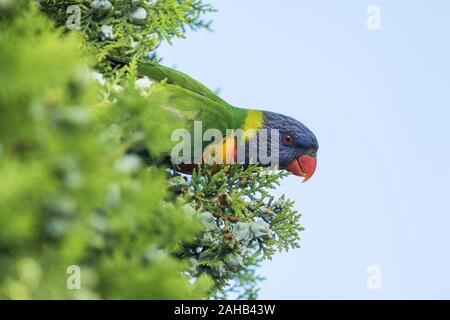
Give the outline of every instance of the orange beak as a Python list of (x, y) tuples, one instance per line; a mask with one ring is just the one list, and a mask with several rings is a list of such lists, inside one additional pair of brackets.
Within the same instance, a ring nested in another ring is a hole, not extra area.
[(286, 170), (297, 176), (299, 176), (304, 177), (303, 183), (309, 180), (313, 175), (316, 169), (317, 165), (317, 158), (309, 155), (303, 155), (296, 159), (289, 164), (286, 168)]

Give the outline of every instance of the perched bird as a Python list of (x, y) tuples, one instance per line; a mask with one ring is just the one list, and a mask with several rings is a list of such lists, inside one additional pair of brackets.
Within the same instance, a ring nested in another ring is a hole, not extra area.
[[(237, 160), (235, 136), (230, 140), (226, 129), (253, 130), (257, 135), (246, 137), (245, 146), (251, 144), (252, 139), (258, 139), (258, 147), (263, 147), (270, 156), (272, 152), (271, 143), (277, 142), (278, 168), (286, 170), (297, 176), (303, 177), (305, 181), (309, 180), (314, 174), (317, 164), (317, 153), (319, 146), (316, 136), (302, 123), (290, 117), (280, 114), (263, 110), (247, 109), (235, 107), (225, 101), (212, 91), (186, 74), (170, 68), (148, 62), (138, 64), (138, 71), (139, 75), (160, 83), (153, 87), (149, 99), (154, 99), (163, 107), (184, 120), (190, 133), (194, 134), (194, 121), (201, 121), (203, 132), (208, 129), (218, 129), (224, 136), (223, 141), (215, 142), (202, 141), (202, 150), (211, 150), (212, 144), (218, 151), (217, 144), (223, 145), (224, 153), (232, 153), (231, 158)], [(259, 133), (264, 131), (269, 132), (267, 136), (267, 145), (259, 146), (260, 137)], [(249, 163), (250, 159), (247, 151), (244, 158), (244, 164)], [(189, 171), (190, 166), (180, 165), (183, 171)], [(124, 64), (115, 58), (110, 58), (114, 63)], [(276, 138), (270, 130), (279, 130)], [(256, 163), (261, 163), (258, 152)], [(272, 137), (278, 139), (272, 142)], [(265, 163), (264, 166), (274, 165)], [(231, 145), (225, 145), (231, 141)]]

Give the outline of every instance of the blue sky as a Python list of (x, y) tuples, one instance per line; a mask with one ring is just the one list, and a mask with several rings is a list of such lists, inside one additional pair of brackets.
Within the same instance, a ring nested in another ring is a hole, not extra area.
[[(317, 134), (320, 144), (318, 169), (310, 182), (302, 185), (297, 177), (288, 177), (276, 194), (285, 194), (296, 201), (296, 206), (303, 216), (302, 248), (277, 255), (259, 270), (268, 279), (261, 284), (260, 299), (354, 298), (359, 299), (450, 298), (450, 78), (450, 2), (442, 0), (351, 1), (297, 0), (223, 0), (210, 2), (220, 11), (212, 15), (214, 32), (189, 32), (187, 40), (177, 40), (173, 47), (164, 43), (158, 51), (167, 66), (175, 66), (213, 89), (220, 88), (222, 97), (236, 106), (269, 110), (289, 115), (303, 122)], [(381, 11), (381, 30), (369, 30), (366, 25), (368, 5), (378, 5)], [(369, 290), (367, 286), (367, 267), (377, 265), (380, 271), (380, 289)]]

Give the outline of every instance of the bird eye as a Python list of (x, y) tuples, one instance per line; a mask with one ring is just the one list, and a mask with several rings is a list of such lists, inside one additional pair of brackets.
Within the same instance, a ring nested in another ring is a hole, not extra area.
[(289, 134), (286, 134), (283, 136), (283, 140), (284, 144), (288, 145), (292, 145), (293, 143), (293, 139)]

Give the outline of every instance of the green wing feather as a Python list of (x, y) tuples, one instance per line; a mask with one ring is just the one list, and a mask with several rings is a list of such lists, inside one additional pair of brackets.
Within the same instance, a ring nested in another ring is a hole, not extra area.
[(140, 75), (146, 76), (157, 81), (161, 81), (166, 80), (168, 84), (172, 84), (180, 87), (192, 92), (210, 99), (211, 100), (218, 103), (230, 106), (227, 102), (222, 99), (215, 93), (199, 82), (191, 77), (184, 73), (170, 68), (155, 64), (151, 63), (143, 63), (138, 65), (138, 71)]
[[(138, 66), (138, 74), (160, 82), (152, 88), (149, 98), (157, 102), (158, 105), (168, 110), (176, 117), (180, 120), (184, 120), (186, 124), (186, 128), (193, 134), (193, 127), (194, 121), (201, 121), (203, 132), (212, 128), (221, 130), (223, 136), (226, 136), (226, 129), (236, 129), (241, 128), (244, 123), (247, 114), (247, 110), (235, 107), (231, 105), (219, 97), (212, 91), (200, 83), (189, 76), (179, 71), (151, 63), (145, 63)], [(209, 143), (205, 142), (203, 148)]]
[(158, 83), (152, 89), (149, 98), (156, 102), (163, 108), (168, 110), (172, 115), (180, 120), (184, 120), (193, 125), (193, 121), (202, 121), (203, 129), (216, 128), (223, 132), (229, 128), (234, 128), (239, 125), (239, 119), (234, 118), (235, 111), (233, 107), (219, 103), (196, 93), (175, 85), (164, 83)]

